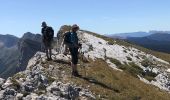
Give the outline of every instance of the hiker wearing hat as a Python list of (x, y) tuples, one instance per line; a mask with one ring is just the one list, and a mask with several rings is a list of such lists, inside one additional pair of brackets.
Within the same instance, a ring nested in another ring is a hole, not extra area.
[(79, 45), (78, 40), (77, 31), (79, 30), (79, 26), (75, 24), (72, 26), (72, 27), (70, 32), (65, 33), (64, 41), (64, 45), (65, 43), (67, 47), (68, 46), (71, 56), (71, 61), (72, 71), (72, 75), (77, 77), (80, 76), (77, 70), (78, 56), (78, 50), (80, 47), (80, 43)]
[(42, 29), (41, 31), (42, 35), (42, 41), (45, 47), (46, 57), (47, 55), (47, 60), (52, 60), (52, 56), (51, 58), (52, 53), (51, 49), (52, 49), (51, 45), (53, 40), (54, 35), (54, 31), (52, 27), (47, 26), (46, 22), (42, 22), (42, 27), (41, 25)]

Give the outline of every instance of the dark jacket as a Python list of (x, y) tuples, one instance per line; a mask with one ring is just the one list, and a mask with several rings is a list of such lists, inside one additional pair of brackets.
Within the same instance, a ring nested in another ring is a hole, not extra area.
[(78, 44), (79, 39), (78, 38), (77, 33), (71, 32), (67, 32), (66, 34), (65, 32), (64, 40), (64, 44), (65, 44), (70, 47), (78, 47), (79, 42)]
[(53, 31), (52, 27), (46, 26), (48, 27), (43, 27), (41, 31), (43, 37), (43, 41), (52, 41), (54, 36), (54, 29)]

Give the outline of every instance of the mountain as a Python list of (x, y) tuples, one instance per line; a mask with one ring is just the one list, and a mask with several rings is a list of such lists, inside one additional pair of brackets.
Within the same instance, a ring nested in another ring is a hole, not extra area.
[(121, 33), (117, 34), (105, 35), (112, 38), (116, 38), (125, 39), (129, 37), (144, 37), (149, 35), (153, 33), (151, 32), (133, 32), (129, 33)]
[[(70, 55), (63, 55), (64, 50), (62, 45), (58, 45), (63, 52), (59, 53), (54, 50), (53, 49), (52, 54), (53, 61), (47, 61), (46, 58), (45, 53), (41, 52), (37, 52), (30, 60), (25, 71), (20, 72), (9, 78), (5, 80), (0, 78), (0, 99), (12, 99), (35, 100), (69, 100), (78, 100), (76, 99), (85, 100), (94, 100), (96, 99), (113, 100), (169, 100), (170, 96), (169, 94), (170, 90), (170, 76), (170, 63), (169, 65), (170, 58), (170, 54), (163, 53), (152, 51), (147, 49), (127, 42), (123, 40), (117, 39), (112, 39), (92, 32), (81, 30), (78, 33), (79, 38), (82, 45), (78, 67), (78, 69), (82, 77), (75, 77), (71, 76)], [(62, 34), (60, 38), (62, 41)]]
[(37, 51), (41, 51), (41, 35), (39, 34), (35, 34), (28, 32), (24, 34), (23, 37), (19, 38), (16, 37), (11, 35), (0, 35), (0, 49), (1, 47), (0, 54), (0, 77), (5, 78), (7, 78), (11, 76), (20, 71), (21, 71), (25, 70), (29, 60)]
[(25, 70), (27, 65), (30, 58), (34, 56), (37, 51), (41, 51), (42, 48), (41, 39), (42, 41), (41, 36), (40, 34), (35, 34), (28, 32), (26, 33), (25, 33), (21, 39), (20, 39), (18, 43), (19, 57), (19, 65), (17, 70), (20, 71), (21, 71)]
[(12, 35), (0, 35), (0, 43), (2, 43), (5, 47), (9, 48), (17, 45), (17, 43), (19, 39), (19, 38)]
[(0, 77), (5, 77), (3, 78), (10, 76), (11, 76), (16, 73), (16, 68), (18, 64), (19, 55), (18, 57), (19, 52), (17, 48), (17, 44), (19, 40), (20, 39), (16, 37), (11, 35), (0, 35), (0, 45), (1, 43), (0, 50), (1, 48), (0, 53)]
[(154, 34), (144, 37), (139, 38), (141, 37), (131, 37), (127, 38), (127, 40), (138, 45), (140, 45), (149, 49), (158, 51), (163, 52), (170, 53), (170, 34), (166, 33), (158, 33)]

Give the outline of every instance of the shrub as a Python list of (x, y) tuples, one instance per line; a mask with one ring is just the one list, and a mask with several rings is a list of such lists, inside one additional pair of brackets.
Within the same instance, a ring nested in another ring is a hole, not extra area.
[(140, 59), (139, 56), (134, 56), (138, 59)]
[(147, 67), (151, 65), (151, 62), (147, 59), (146, 59), (142, 61), (141, 64), (142, 66)]
[(89, 51), (93, 51), (93, 46), (91, 45), (89, 45)]
[(122, 65), (120, 65), (119, 68), (123, 70), (127, 70), (126, 69), (128, 65), (126, 64)]
[(25, 91), (23, 93), (22, 91), (23, 97), (25, 97), (31, 93)]
[(50, 84), (55, 81), (55, 78), (49, 76), (48, 78), (47, 76), (48, 82)]
[(109, 46), (110, 45), (113, 45), (115, 43), (112, 41), (108, 41)]
[(155, 78), (157, 75), (157, 74), (153, 72), (148, 70), (149, 71), (144, 72), (143, 77), (149, 81), (152, 82), (150, 81), (155, 80)]
[(137, 75), (141, 75), (143, 73), (143, 69), (141, 68), (133, 62), (129, 63), (129, 65), (127, 69), (130, 74), (136, 77)]
[(132, 58), (131, 57), (127, 57), (126, 56), (127, 60), (132, 61)]
[(11, 78), (12, 86), (14, 89), (18, 91), (20, 88), (20, 84), (15, 80), (17, 79)]
[(125, 51), (124, 49), (123, 52), (127, 53), (126, 49)]
[(117, 66), (118, 66), (122, 65), (120, 61), (116, 59), (112, 58), (108, 58), (109, 60)]
[(14, 75), (13, 78), (17, 79), (22, 78), (26, 78), (25, 74), (21, 73), (18, 73)]

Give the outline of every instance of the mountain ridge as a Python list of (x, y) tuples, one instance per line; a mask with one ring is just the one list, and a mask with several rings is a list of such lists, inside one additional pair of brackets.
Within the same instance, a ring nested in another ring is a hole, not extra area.
[(34, 34), (30, 32), (26, 32), (28, 33), (24, 33), (23, 37), (19, 38), (15, 37), (17, 36), (9, 35), (0, 35), (0, 44), (1, 42), (0, 49), (1, 47), (0, 56), (0, 77), (7, 78), (10, 76), (11, 76), (20, 71), (22, 71), (26, 69), (27, 64), (29, 60), (36, 52), (41, 50), (41, 35), (37, 34)]
[[(25, 100), (30, 99), (39, 99), (37, 100), (46, 99), (84, 99), (127, 99), (131, 100), (136, 99), (140, 99), (169, 100), (169, 74), (170, 65), (168, 61), (169, 54), (164, 57), (159, 56), (165, 54), (155, 55), (159, 54), (148, 50), (141, 47), (136, 46), (125, 41), (117, 39), (112, 39), (92, 32), (81, 30), (77, 33), (82, 44), (81, 52), (83, 52), (80, 60), (78, 65), (78, 69), (82, 76), (81, 78), (71, 77), (70, 55), (64, 55), (59, 53), (53, 50), (52, 54), (53, 61), (47, 61), (46, 58), (45, 53), (41, 52), (37, 52), (29, 61), (26, 70), (18, 73), (11, 77), (6, 80), (0, 79), (2, 85), (0, 85), (1, 88), (0, 93), (1, 94), (0, 98), (16, 98), (16, 99), (20, 98)], [(65, 50), (63, 46), (61, 46), (61, 50)]]

